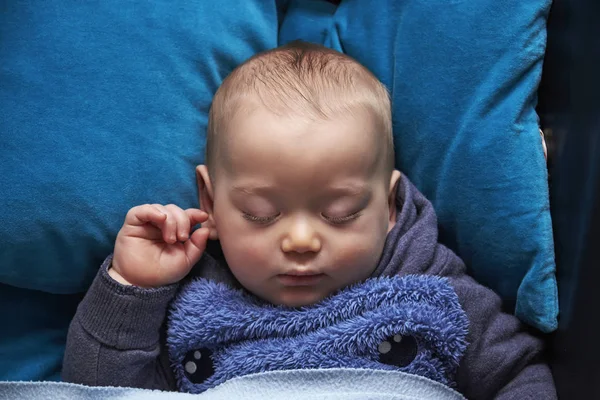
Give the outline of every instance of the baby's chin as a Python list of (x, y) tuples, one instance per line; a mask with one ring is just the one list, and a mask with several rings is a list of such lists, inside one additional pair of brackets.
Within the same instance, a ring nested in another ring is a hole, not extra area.
[(309, 306), (313, 305), (321, 301), (330, 295), (330, 293), (322, 290), (316, 290), (315, 288), (297, 287), (292, 288), (285, 288), (284, 290), (271, 294), (268, 296), (259, 296), (275, 305), (279, 305), (294, 308)]

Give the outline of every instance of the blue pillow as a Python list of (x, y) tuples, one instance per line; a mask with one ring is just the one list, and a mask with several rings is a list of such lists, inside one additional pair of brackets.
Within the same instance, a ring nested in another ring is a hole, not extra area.
[[(37, 370), (33, 367), (19, 376), (17, 364), (35, 363), (41, 351), (50, 351), (43, 331), (32, 331), (32, 320), (50, 305), (43, 295), (30, 297), (33, 290), (66, 295), (59, 301), (68, 301), (68, 294), (86, 291), (103, 259), (112, 251), (113, 241), (127, 211), (132, 206), (146, 202), (174, 203), (184, 207), (198, 206), (194, 167), (202, 163), (208, 110), (214, 93), (225, 76), (236, 66), (255, 53), (277, 46), (278, 15), (275, 0), (230, 0), (226, 2), (203, 0), (173, 1), (96, 1), (30, 0), (3, 2), (0, 18), (0, 173), (0, 279), (3, 302), (17, 302), (27, 297), (9, 332), (0, 328), (0, 344), (24, 334), (34, 339), (24, 348), (5, 346), (0, 357), (0, 378), (43, 379), (52, 375), (57, 366)], [(63, 335), (69, 320), (61, 317)]]
[(299, 39), (315, 41), (345, 52), (371, 69), (390, 90), (393, 102), (394, 135), (397, 167), (407, 175), (433, 203), (438, 213), (441, 239), (464, 259), (476, 279), (499, 293), (509, 307), (515, 307), (517, 317), (545, 332), (556, 330), (558, 307), (553, 242), (549, 206), (547, 174), (538, 128), (538, 120), (535, 110), (537, 89), (540, 79), (546, 39), (546, 19), (551, 0), (481, 0), (477, 1), (421, 0), (402, 2), (391, 0), (344, 0), (338, 7), (321, 0), (291, 0), (280, 29), (280, 44)]
[(0, 284), (0, 312), (2, 327), (0, 334), (0, 380), (59, 380), (68, 327), (78, 304), (84, 294), (57, 295), (44, 292), (12, 287), (8, 285)]

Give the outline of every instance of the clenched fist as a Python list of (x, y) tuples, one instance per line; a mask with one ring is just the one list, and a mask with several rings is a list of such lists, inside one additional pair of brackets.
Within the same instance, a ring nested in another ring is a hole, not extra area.
[(199, 260), (206, 247), (209, 232), (208, 228), (200, 228), (191, 233), (192, 227), (199, 223), (205, 222), (208, 218), (207, 213), (198, 209), (190, 209), (184, 210), (174, 205), (147, 204), (135, 207), (128, 211), (124, 224), (117, 235), (111, 269), (107, 272), (120, 283), (144, 287), (158, 287), (177, 282), (184, 278)]

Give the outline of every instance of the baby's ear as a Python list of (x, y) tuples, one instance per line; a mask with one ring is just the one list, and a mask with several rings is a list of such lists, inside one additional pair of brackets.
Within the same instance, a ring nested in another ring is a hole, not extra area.
[(401, 175), (400, 171), (394, 170), (391, 175), (390, 186), (388, 197), (389, 217), (388, 232), (392, 230), (395, 225), (397, 217), (397, 208), (396, 195)]
[(198, 189), (198, 196), (200, 203), (200, 208), (208, 214), (208, 220), (201, 225), (209, 229), (209, 239), (214, 240), (218, 240), (218, 233), (215, 225), (213, 216), (214, 204), (214, 193), (207, 167), (204, 165), (200, 165), (196, 167), (196, 177)]

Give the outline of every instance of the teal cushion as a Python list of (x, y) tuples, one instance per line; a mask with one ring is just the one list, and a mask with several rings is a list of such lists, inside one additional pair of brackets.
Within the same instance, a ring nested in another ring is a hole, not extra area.
[(57, 295), (44, 292), (13, 287), (6, 285), (0, 284), (0, 315), (2, 319), (2, 328), (0, 332), (0, 380), (59, 380), (68, 327), (82, 294)]
[[(184, 207), (198, 206), (194, 167), (202, 163), (208, 110), (213, 95), (224, 77), (237, 65), (257, 52), (277, 46), (278, 15), (275, 0), (230, 0), (226, 2), (203, 0), (171, 1), (79, 1), (47, 0), (9, 1), (2, 2), (0, 20), (0, 183), (2, 189), (0, 221), (0, 284), (50, 293), (71, 294), (85, 291), (103, 259), (112, 251), (113, 241), (127, 211), (132, 206), (146, 202), (174, 203)], [(40, 338), (27, 343), (47, 343), (43, 332), (33, 332), (27, 319), (36, 318), (43, 303), (26, 302), (10, 333), (13, 338), (22, 335)], [(18, 372), (23, 370), (12, 364), (12, 371), (0, 367), (0, 378), (42, 379), (55, 369), (45, 368), (20, 376)], [(6, 347), (15, 354), (1, 354), (11, 363), (25, 362), (31, 354), (50, 349)], [(8, 291), (18, 301), (30, 291)], [(7, 333), (3, 328), (0, 332), (0, 343), (5, 343)]]
[(540, 80), (546, 37), (546, 19), (551, 0), (481, 0), (477, 1), (423, 0), (400, 2), (392, 0), (343, 0), (338, 8), (321, 0), (291, 0), (280, 30), (280, 44), (299, 39), (315, 41), (345, 52), (370, 68), (389, 88), (393, 102), (394, 135), (397, 167), (407, 175), (433, 203), (438, 213), (441, 239), (464, 259), (476, 279), (497, 291), (520, 318), (545, 332), (556, 329), (558, 308), (553, 244), (549, 206), (547, 175), (535, 109), (537, 88)]

